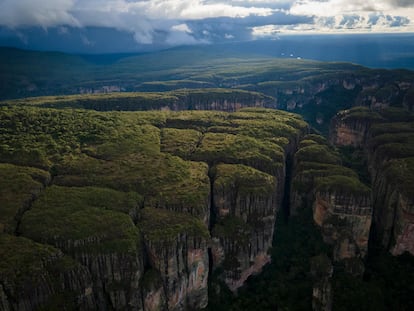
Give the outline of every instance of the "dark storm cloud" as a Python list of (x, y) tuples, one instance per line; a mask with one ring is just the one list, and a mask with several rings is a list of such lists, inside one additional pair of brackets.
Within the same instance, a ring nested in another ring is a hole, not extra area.
[(269, 25), (284, 25), (307, 24), (313, 24), (313, 18), (306, 16), (298, 16), (292, 15), (282, 12), (276, 12), (268, 16), (251, 16), (243, 18), (232, 18), (226, 17), (212, 18), (194, 21), (186, 21), (189, 27), (197, 38), (204, 38), (210, 41), (219, 41), (233, 39), (238, 40), (247, 40), (252, 38), (252, 28)]
[[(381, 31), (411, 26), (410, 19), (414, 20), (414, 0), (252, 0), (85, 0), (0, 0), (0, 26), (13, 30), (17, 39), (22, 38), (26, 41), (30, 41), (30, 34), (23, 30), (31, 27), (42, 29), (46, 33), (52, 29), (79, 29), (79, 34), (84, 29), (95, 28), (113, 30), (127, 34), (139, 44), (157, 45), (162, 44), (174, 45), (213, 42), (227, 40), (240, 40), (251, 39), (253, 35), (260, 34), (260, 27), (274, 29), (276, 33), (281, 29), (288, 29), (298, 31), (328, 31), (340, 29), (374, 29), (374, 26), (381, 25)], [(84, 45), (93, 45), (96, 40), (89, 35), (82, 38)], [(394, 12), (383, 12), (388, 8), (394, 8)], [(65, 31), (56, 31), (63, 37), (65, 36)]]
[(414, 1), (412, 0), (389, 0), (388, 2), (396, 7), (414, 7)]

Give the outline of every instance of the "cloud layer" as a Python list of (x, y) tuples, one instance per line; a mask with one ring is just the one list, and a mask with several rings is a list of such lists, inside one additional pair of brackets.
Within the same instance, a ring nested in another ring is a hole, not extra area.
[[(81, 0), (0, 0), (0, 25), (19, 33), (30, 27), (39, 27), (47, 31), (51, 28), (62, 28), (62, 36), (67, 28), (83, 29), (93, 27), (108, 28), (129, 33), (139, 44), (160, 44), (173, 45), (253, 39), (259, 37), (273, 37), (283, 33), (301, 33), (312, 32), (316, 33), (343, 32), (414, 32), (414, 1), (410, 0), (251, 0)], [(84, 44), (92, 44), (93, 38), (83, 37)]]

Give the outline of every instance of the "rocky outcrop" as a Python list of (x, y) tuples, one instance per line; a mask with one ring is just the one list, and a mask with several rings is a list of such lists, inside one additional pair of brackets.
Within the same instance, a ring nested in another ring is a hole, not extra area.
[[(342, 124), (346, 124), (346, 120), (358, 118), (365, 124), (363, 133), (360, 132), (361, 139), (354, 139), (352, 145), (362, 145), (368, 160), (368, 167), (371, 177), (373, 193), (373, 224), (374, 240), (395, 255), (399, 255), (406, 251), (414, 255), (414, 240), (412, 232), (413, 224), (414, 198), (412, 194), (413, 185), (411, 176), (414, 170), (414, 150), (413, 145), (414, 139), (413, 116), (407, 110), (394, 108), (378, 110), (374, 112), (365, 108), (356, 108), (346, 111), (340, 112), (333, 121), (333, 128), (340, 128)], [(339, 146), (348, 145), (344, 140), (338, 138), (340, 131), (332, 131), (332, 141)]]
[(320, 227), (324, 241), (333, 246), (333, 260), (340, 261), (350, 258), (364, 258), (367, 254), (369, 234), (371, 226), (372, 216), (371, 190), (359, 181), (357, 175), (351, 170), (340, 165), (340, 160), (333, 150), (328, 146), (326, 141), (313, 135), (305, 136), (295, 157), (295, 163), (294, 176), (292, 181), (291, 202), (292, 216), (312, 207), (314, 222)]
[(413, 158), (407, 158), (405, 159), (392, 160), (381, 167), (381, 171), (376, 172), (373, 182), (374, 187), (377, 191), (374, 197), (375, 210), (374, 214), (375, 230), (377, 238), (382, 245), (390, 250), (393, 255), (400, 255), (406, 251), (414, 255), (414, 237), (413, 233), (414, 223), (414, 198), (412, 193), (413, 185), (412, 180), (405, 177), (414, 175), (414, 162)]
[[(366, 256), (368, 249), (368, 242), (371, 225), (372, 215), (371, 194), (369, 189), (360, 184), (351, 192), (342, 192), (350, 181), (348, 177), (336, 177), (334, 182), (331, 177), (326, 177), (318, 180), (316, 192), (316, 199), (314, 205), (314, 221), (322, 228), (322, 232), (324, 239), (328, 244), (335, 244), (333, 258), (338, 261), (349, 258), (362, 258)], [(337, 183), (334, 187), (331, 183)], [(327, 191), (325, 187), (331, 188)], [(329, 186), (324, 183), (329, 183)]]
[(371, 125), (382, 120), (383, 119), (380, 114), (372, 111), (366, 107), (359, 107), (349, 110), (341, 111), (331, 120), (330, 133), (329, 135), (331, 143), (335, 145), (342, 146), (362, 147), (365, 145), (369, 129), (370, 129)]
[(166, 120), (167, 128), (163, 129), (161, 139), (161, 149), (189, 159), (208, 163), (210, 168), (211, 190), (211, 209), (210, 226), (212, 230), (212, 265), (214, 269), (221, 268), (225, 271), (221, 277), (233, 292), (240, 287), (249, 276), (259, 272), (265, 264), (271, 260), (267, 252), (271, 246), (276, 215), (282, 201), (285, 181), (285, 161), (288, 155), (295, 150), (299, 139), (307, 129), (307, 125), (290, 113), (282, 112), (274, 114), (272, 110), (264, 109), (243, 109), (233, 114), (227, 115), (217, 112), (208, 113), (206, 118), (200, 118), (193, 112), (182, 112)]
[[(88, 283), (87, 292), (98, 310), (190, 310), (204, 308), (208, 303), (208, 277), (213, 272), (235, 292), (249, 276), (258, 272), (271, 260), (268, 252), (272, 244), (276, 217), (282, 201), (286, 172), (286, 160), (295, 149), (300, 138), (309, 127), (298, 115), (267, 109), (242, 109), (234, 113), (200, 111), (170, 112), (111, 113), (74, 110), (19, 107), (0, 110), (5, 127), (0, 129), (5, 141), (0, 150), (0, 159), (12, 149), (8, 146), (17, 142), (15, 152), (37, 152), (48, 166), (53, 176), (38, 169), (26, 172), (11, 164), (9, 170), (10, 175), (27, 178), (30, 197), (32, 186), (40, 188), (29, 210), (25, 210), (15, 232), (42, 245), (51, 245), (62, 252), (89, 276), (88, 282), (79, 277), (81, 284)], [(24, 146), (40, 132), (44, 134), (29, 147)], [(37, 175), (46, 177), (48, 185), (45, 189)], [(1, 297), (9, 297), (3, 283)], [(46, 300), (38, 301), (40, 308), (48, 306)], [(5, 187), (5, 194), (10, 195), (12, 188)]]
[(4, 232), (13, 234), (18, 230), (18, 226), (21, 220), (22, 215), (30, 208), (32, 203), (50, 182), (51, 178), (48, 172), (38, 169), (30, 167), (23, 167), (4, 163), (0, 163), (0, 196), (2, 199), (0, 206), (0, 233)]
[[(166, 92), (142, 93), (125, 92), (112, 86), (103, 86), (96, 90), (89, 89), (79, 93), (84, 94), (91, 93), (95, 95), (76, 95), (56, 97), (44, 97), (37, 100), (36, 104), (42, 107), (53, 108), (76, 108), (91, 109), (101, 111), (111, 111), (115, 110), (124, 111), (169, 110), (175, 111), (194, 110), (216, 110), (221, 111), (234, 112), (242, 108), (251, 107), (276, 107), (274, 98), (265, 95), (261, 93), (235, 89), (222, 89), (218, 88), (177, 90)], [(110, 93), (109, 95), (99, 93)], [(120, 93), (113, 93), (111, 92), (122, 92)]]
[(333, 304), (333, 281), (335, 274), (344, 272), (348, 275), (359, 277), (364, 273), (364, 266), (363, 261), (367, 254), (372, 218), (371, 189), (362, 183), (354, 171), (341, 165), (341, 160), (338, 153), (323, 137), (316, 135), (306, 135), (299, 144), (299, 148), (294, 157), (293, 172), (290, 195), (290, 215), (294, 219), (312, 218), (320, 233), (326, 248), (317, 256), (309, 258), (313, 284), (312, 303), (312, 310), (332, 310)]
[(138, 310), (142, 309), (139, 287), (139, 281), (144, 270), (142, 247), (139, 234), (130, 216), (117, 211), (104, 209), (108, 207), (115, 209), (124, 209), (126, 201), (121, 198), (126, 194), (117, 197), (115, 193), (109, 192), (114, 197), (107, 197), (103, 191), (91, 188), (86, 191), (82, 188), (67, 188), (52, 186), (45, 191), (34, 204), (32, 209), (24, 214), (20, 228), (23, 235), (41, 243), (50, 244), (62, 250), (87, 268), (91, 276), (93, 284), (91, 290), (95, 298), (97, 308), (103, 310), (110, 307), (117, 310), (128, 308)]
[(200, 221), (186, 214), (180, 214), (158, 209), (148, 209), (143, 210), (138, 225), (143, 232), (145, 247), (148, 258), (148, 263), (151, 267), (160, 277), (163, 282), (157, 282), (156, 278), (147, 282), (144, 291), (150, 292), (152, 296), (163, 298), (159, 302), (148, 296), (144, 297), (146, 310), (155, 310), (159, 309), (174, 310), (200, 309), (207, 306), (208, 300), (208, 290), (207, 283), (209, 271), (208, 244), (209, 234), (205, 225)]
[(65, 255), (59, 250), (53, 247), (36, 243), (28, 239), (0, 233), (0, 309), (5, 311), (12, 310), (32, 310), (42, 307), (49, 309), (64, 309), (97, 310), (93, 290), (92, 280), (88, 270), (72, 259)]
[(242, 285), (251, 274), (258, 273), (264, 265), (270, 261), (270, 257), (266, 252), (272, 246), (273, 233), (278, 206), (276, 191), (277, 178), (243, 165), (221, 164), (214, 167), (214, 181), (213, 188), (215, 224), (213, 228), (213, 236), (218, 239), (224, 256), (222, 264), (225, 271), (224, 279), (231, 290), (235, 290)]

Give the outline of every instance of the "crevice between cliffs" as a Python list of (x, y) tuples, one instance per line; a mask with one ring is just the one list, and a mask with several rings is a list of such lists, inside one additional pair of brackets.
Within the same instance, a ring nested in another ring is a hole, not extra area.
[[(284, 221), (287, 222), (289, 218), (290, 214), (290, 201), (291, 183), (293, 172), (293, 156), (290, 152), (286, 154), (285, 165), (285, 176), (282, 200), (281, 203), (281, 209), (280, 211), (283, 218), (284, 216)], [(276, 231), (277, 227), (273, 230)]]

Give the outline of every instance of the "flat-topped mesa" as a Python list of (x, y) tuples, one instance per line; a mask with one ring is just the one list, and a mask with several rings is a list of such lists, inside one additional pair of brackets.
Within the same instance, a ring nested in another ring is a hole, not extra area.
[(259, 171), (248, 166), (232, 164), (219, 164), (213, 168), (214, 181), (213, 188), (215, 224), (213, 228), (213, 238), (219, 241), (219, 248), (213, 249), (213, 253), (222, 255), (216, 256), (215, 268), (222, 266), (224, 270), (224, 279), (229, 288), (234, 291), (243, 284), (248, 277), (252, 274), (258, 273), (266, 263), (270, 262), (270, 257), (267, 252), (272, 244), (276, 216), (279, 206), (277, 200), (276, 190), (277, 181), (275, 177)]
[(371, 111), (368, 107), (357, 107), (340, 112), (331, 120), (329, 137), (332, 144), (337, 145), (344, 146), (363, 147), (366, 141), (368, 132), (373, 123), (383, 120), (383, 118), (376, 112)]
[(187, 111), (169, 115), (166, 121), (166, 127), (161, 130), (161, 150), (195, 161), (202, 161), (209, 164), (212, 190), (212, 214), (210, 226), (212, 230), (213, 241), (212, 254), (214, 268), (220, 267), (224, 269), (223, 278), (231, 290), (235, 291), (250, 275), (258, 272), (270, 259), (267, 251), (271, 246), (276, 215), (282, 201), (285, 178), (285, 158), (295, 149), (300, 138), (309, 129), (302, 119), (291, 113), (266, 109), (252, 109), (248, 108), (230, 114), (219, 112), (201, 112)]
[(291, 214), (294, 215), (312, 207), (308, 202), (312, 202), (314, 222), (320, 227), (325, 242), (334, 246), (334, 259), (340, 261), (349, 258), (362, 258), (367, 254), (368, 241), (372, 215), (371, 196), (371, 190), (360, 182), (355, 172), (339, 165), (340, 161), (339, 157), (327, 144), (322, 138), (314, 135), (309, 135), (304, 137), (295, 156), (295, 167), (291, 193)]
[(299, 148), (294, 157), (293, 170), (290, 195), (290, 217), (309, 220), (313, 218), (313, 222), (320, 230), (321, 238), (327, 244), (332, 246), (318, 256), (310, 258), (311, 272), (313, 279), (313, 287), (312, 306), (313, 310), (331, 310), (334, 297), (332, 276), (338, 267), (344, 267), (346, 272), (355, 275), (361, 275), (364, 269), (362, 259), (367, 255), (368, 243), (372, 217), (371, 190), (360, 182), (356, 173), (352, 170), (342, 166), (339, 154), (322, 136), (311, 134), (303, 137), (299, 144)]
[[(0, 147), (0, 160), (7, 163), (11, 177), (21, 177), (26, 194), (20, 193), (23, 202), (34, 190), (36, 198), (29, 211), (24, 211), (20, 224), (11, 228), (26, 238), (58, 248), (83, 267), (91, 278), (89, 294), (98, 308), (145, 310), (180, 310), (202, 308), (207, 305), (207, 281), (210, 266), (223, 268), (219, 278), (224, 279), (233, 291), (241, 286), (248, 276), (259, 271), (269, 260), (268, 251), (271, 247), (276, 216), (282, 200), (286, 171), (286, 160), (308, 128), (302, 118), (291, 113), (267, 109), (243, 109), (234, 113), (211, 111), (191, 111), (101, 112), (86, 110), (30, 107), (0, 107), (0, 136), (4, 142)], [(15, 164), (43, 167), (50, 171), (21, 168)], [(3, 187), (7, 195), (0, 197), (1, 204), (12, 192), (12, 187)], [(7, 227), (17, 208), (13, 207), (5, 222)], [(31, 153), (38, 156), (29, 160)]]
[(374, 197), (374, 220), (376, 237), (383, 247), (389, 249), (393, 255), (399, 255), (408, 252), (414, 255), (414, 196), (412, 190), (414, 187), (414, 157), (408, 157), (410, 158), (396, 159), (391, 160), (380, 168), (382, 170), (377, 172), (373, 181), (373, 185), (377, 191)]
[(38, 242), (52, 245), (62, 250), (80, 263), (89, 270), (93, 283), (91, 290), (98, 309), (104, 309), (110, 306), (117, 311), (128, 307), (138, 310), (142, 309), (139, 287), (139, 281), (144, 270), (143, 255), (140, 236), (130, 216), (125, 213), (130, 210), (129, 206), (137, 203), (129, 199), (127, 193), (118, 193), (114, 190), (89, 187), (78, 188), (53, 186), (46, 189), (35, 202), (32, 209), (23, 215), (20, 230), (23, 236), (30, 238)]
[[(151, 267), (144, 276), (145, 281), (143, 290), (145, 294), (144, 310), (191, 310), (205, 308), (208, 302), (208, 290), (207, 283), (209, 271), (208, 247), (210, 238), (207, 227), (199, 220), (187, 214), (158, 209), (144, 208), (141, 213), (138, 225), (143, 235), (145, 247), (148, 258), (148, 263)], [(150, 299), (154, 295), (161, 299), (157, 302)], [(152, 278), (148, 278), (148, 274), (153, 274)]]
[(51, 177), (49, 173), (45, 171), (31, 167), (25, 167), (4, 163), (0, 163), (0, 197), (2, 198), (0, 204), (0, 233), (6, 233), (13, 234), (18, 231), (18, 226), (21, 220), (22, 215), (30, 208), (32, 203), (43, 190), (46, 185), (50, 183)]
[[(414, 115), (405, 109), (397, 108), (388, 108), (374, 112), (370, 111), (363, 113), (371, 117), (367, 123), (368, 129), (364, 131), (364, 137), (360, 146), (364, 149), (368, 162), (368, 167), (371, 177), (373, 193), (373, 212), (374, 240), (395, 255), (399, 255), (406, 251), (414, 255), (414, 199), (412, 190), (414, 186), (413, 180), (414, 172)], [(359, 112), (352, 109), (341, 113), (342, 119), (354, 119), (353, 115)], [(338, 145), (343, 145), (343, 141), (337, 138), (338, 133), (333, 130), (331, 140)]]
[(242, 108), (251, 107), (276, 107), (274, 98), (261, 93), (235, 89), (208, 88), (210, 89), (192, 89), (176, 90), (168, 92), (126, 92), (106, 94), (90, 94), (78, 95), (38, 97), (29, 99), (12, 101), (12, 103), (37, 106), (47, 108), (74, 108), (91, 109), (99, 111), (136, 111), (159, 110), (184, 111), (185, 110), (216, 110), (230, 112), (234, 112)]
[(40, 308), (55, 310), (71, 309), (76, 310), (97, 310), (92, 288), (92, 280), (88, 269), (81, 265), (58, 249), (48, 245), (43, 245), (23, 237), (18, 237), (0, 233), (0, 310), (17, 310), (28, 311)]
[(205, 89), (200, 89), (198, 90), (194, 90), (176, 91), (178, 96), (184, 105), (176, 110), (217, 110), (221, 111), (234, 112), (242, 108), (251, 107), (276, 107), (276, 102), (274, 98), (261, 93), (251, 92), (234, 89), (230, 90), (222, 89), (207, 89), (207, 93)]
[(374, 125), (370, 132), (371, 136), (368, 144), (369, 154), (370, 169), (372, 177), (373, 185), (378, 190), (375, 197), (375, 206), (374, 215), (376, 238), (384, 247), (390, 250), (392, 254), (399, 255), (408, 252), (414, 256), (414, 237), (413, 233), (414, 221), (414, 129), (414, 116), (402, 110), (403, 115), (393, 118), (396, 122)]
[(333, 175), (333, 176), (322, 177), (317, 179), (315, 193), (316, 199), (314, 205), (314, 220), (322, 229), (323, 238), (326, 242), (335, 244), (334, 253), (334, 259), (339, 260), (350, 258), (363, 258), (367, 254), (369, 234), (371, 226), (372, 215), (371, 196), (371, 190), (355, 179), (350, 177)]

